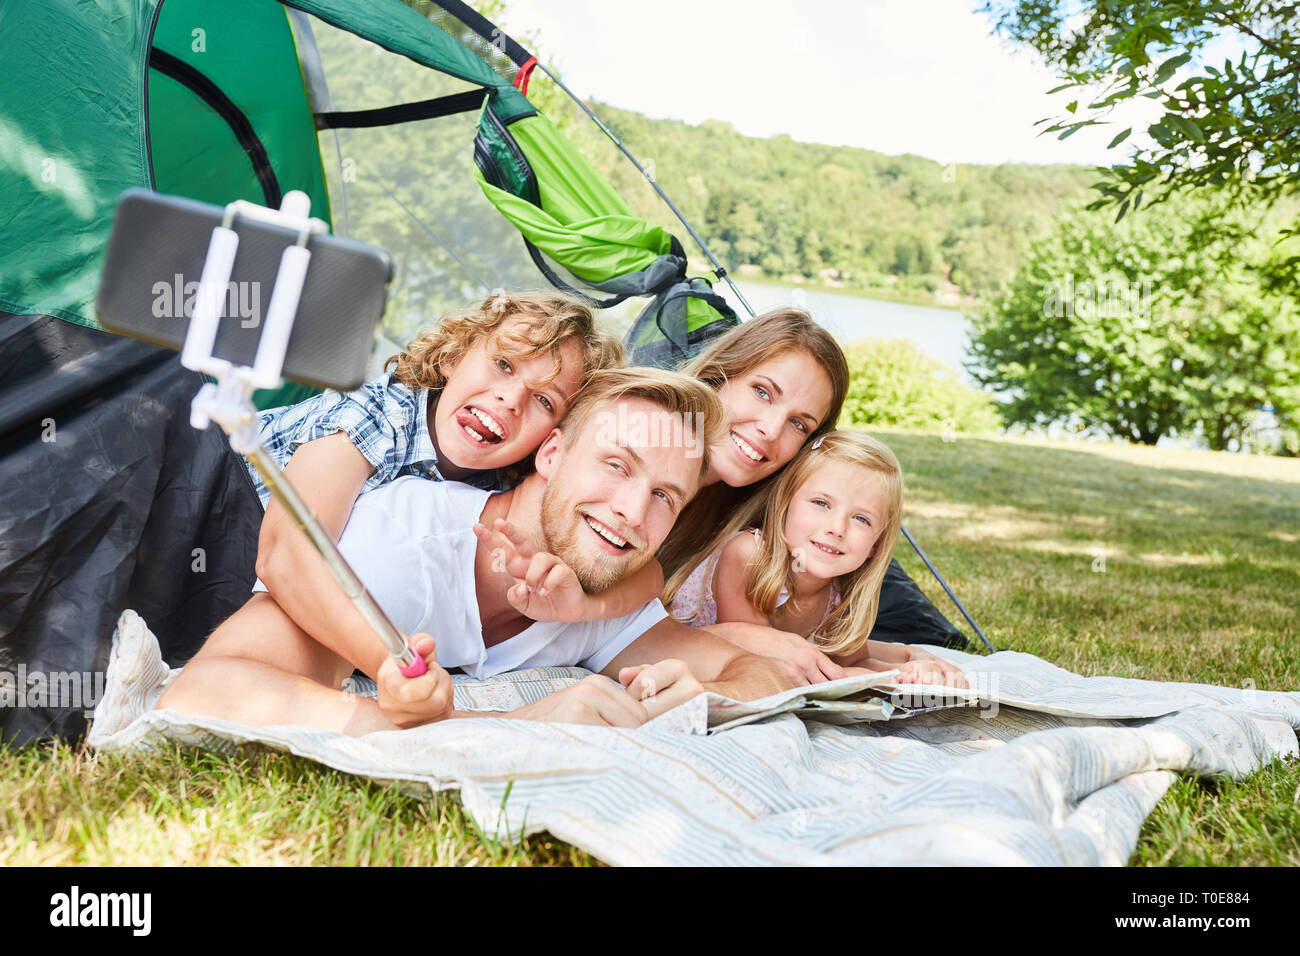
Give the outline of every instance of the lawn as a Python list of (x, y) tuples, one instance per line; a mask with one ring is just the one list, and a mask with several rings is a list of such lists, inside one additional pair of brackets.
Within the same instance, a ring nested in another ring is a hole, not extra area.
[[(997, 647), (1031, 652), (1078, 673), (1300, 690), (1300, 461), (1102, 444), (1074, 444), (881, 432), (905, 465), (909, 487), (905, 522)], [(256, 751), (229, 756), (171, 749), (144, 756), (96, 755), (63, 746), (5, 754), (0, 763), (0, 865), (208, 863), (562, 865), (595, 863), (585, 854), (544, 834), (513, 848), (474, 830), (453, 796), (428, 797), (355, 779), (296, 758)], [(1145, 824), (1133, 865), (1300, 865), (1300, 760), (1280, 761), (1241, 781), (1179, 779)], [(948, 601), (904, 542), (900, 559), (946, 613)]]

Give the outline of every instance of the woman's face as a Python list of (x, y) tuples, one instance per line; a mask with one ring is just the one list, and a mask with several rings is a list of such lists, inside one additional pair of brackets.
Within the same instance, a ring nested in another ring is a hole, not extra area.
[(733, 487), (747, 486), (772, 474), (788, 463), (829, 412), (832, 390), (830, 377), (809, 353), (800, 349), (791, 349), (761, 362), (749, 370), (725, 382), (717, 391), (729, 418), (729, 433), (721, 444), (711, 448), (711, 463), (704, 485), (719, 481)]

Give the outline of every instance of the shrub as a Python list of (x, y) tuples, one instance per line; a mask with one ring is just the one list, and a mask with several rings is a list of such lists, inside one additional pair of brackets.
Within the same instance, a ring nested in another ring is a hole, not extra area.
[(950, 430), (966, 433), (988, 433), (1000, 428), (1001, 422), (993, 400), (961, 379), (958, 371), (926, 355), (908, 339), (866, 339), (845, 347), (850, 373), (850, 385), (839, 422), (840, 427), (886, 425), (923, 430)]

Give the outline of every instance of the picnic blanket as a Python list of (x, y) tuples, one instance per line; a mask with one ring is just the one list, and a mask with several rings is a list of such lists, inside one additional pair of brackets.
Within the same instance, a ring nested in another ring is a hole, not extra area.
[[(1281, 756), (1297, 755), (1300, 694), (1106, 677), (1082, 678), (1029, 654), (1005, 651), (984, 657), (937, 648), (970, 677), (969, 691), (890, 684), (893, 672), (805, 687), (747, 704), (704, 694), (634, 731), (494, 718), (452, 721), (353, 738), (301, 726), (256, 727), (150, 709), (120, 727), (94, 725), (88, 741), (99, 749), (136, 749), (166, 738), (221, 751), (252, 744), (293, 753), (344, 772), (438, 790), (458, 788), (464, 806), (482, 831), (510, 841), (543, 829), (611, 864), (700, 865), (772, 864), (1123, 865), (1134, 850), (1143, 821), (1178, 773), (1244, 775)], [(587, 673), (576, 667), (514, 672), (486, 681), (455, 678), (457, 708), (507, 710), (564, 687)], [(106, 698), (116, 678), (110, 664)]]

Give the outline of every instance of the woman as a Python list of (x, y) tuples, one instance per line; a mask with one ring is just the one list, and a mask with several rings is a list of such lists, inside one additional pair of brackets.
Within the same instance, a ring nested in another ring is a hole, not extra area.
[(656, 555), (668, 580), (691, 567), (739, 503), (764, 493), (770, 478), (791, 461), (806, 442), (834, 428), (847, 392), (850, 377), (845, 356), (833, 337), (800, 309), (774, 309), (729, 331), (682, 370), (716, 388), (729, 415), (728, 437), (720, 446), (711, 448), (711, 467), (699, 492), (677, 520), (674, 530)]
[[(679, 516), (670, 535), (656, 554), (667, 583), (663, 593), (668, 602), (709, 548), (711, 542), (742, 503), (765, 497), (779, 472), (794, 458), (804, 445), (835, 428), (849, 386), (849, 373), (845, 356), (834, 338), (800, 309), (774, 309), (731, 330), (682, 370), (715, 387), (729, 416), (728, 436), (711, 451), (711, 465), (700, 491)], [(798, 634), (735, 622), (710, 625), (709, 629), (755, 653), (776, 658), (796, 683), (817, 682), (846, 676), (844, 669)], [(939, 658), (909, 645), (900, 645), (890, 651), (900, 664), (910, 661), (938, 663)]]

